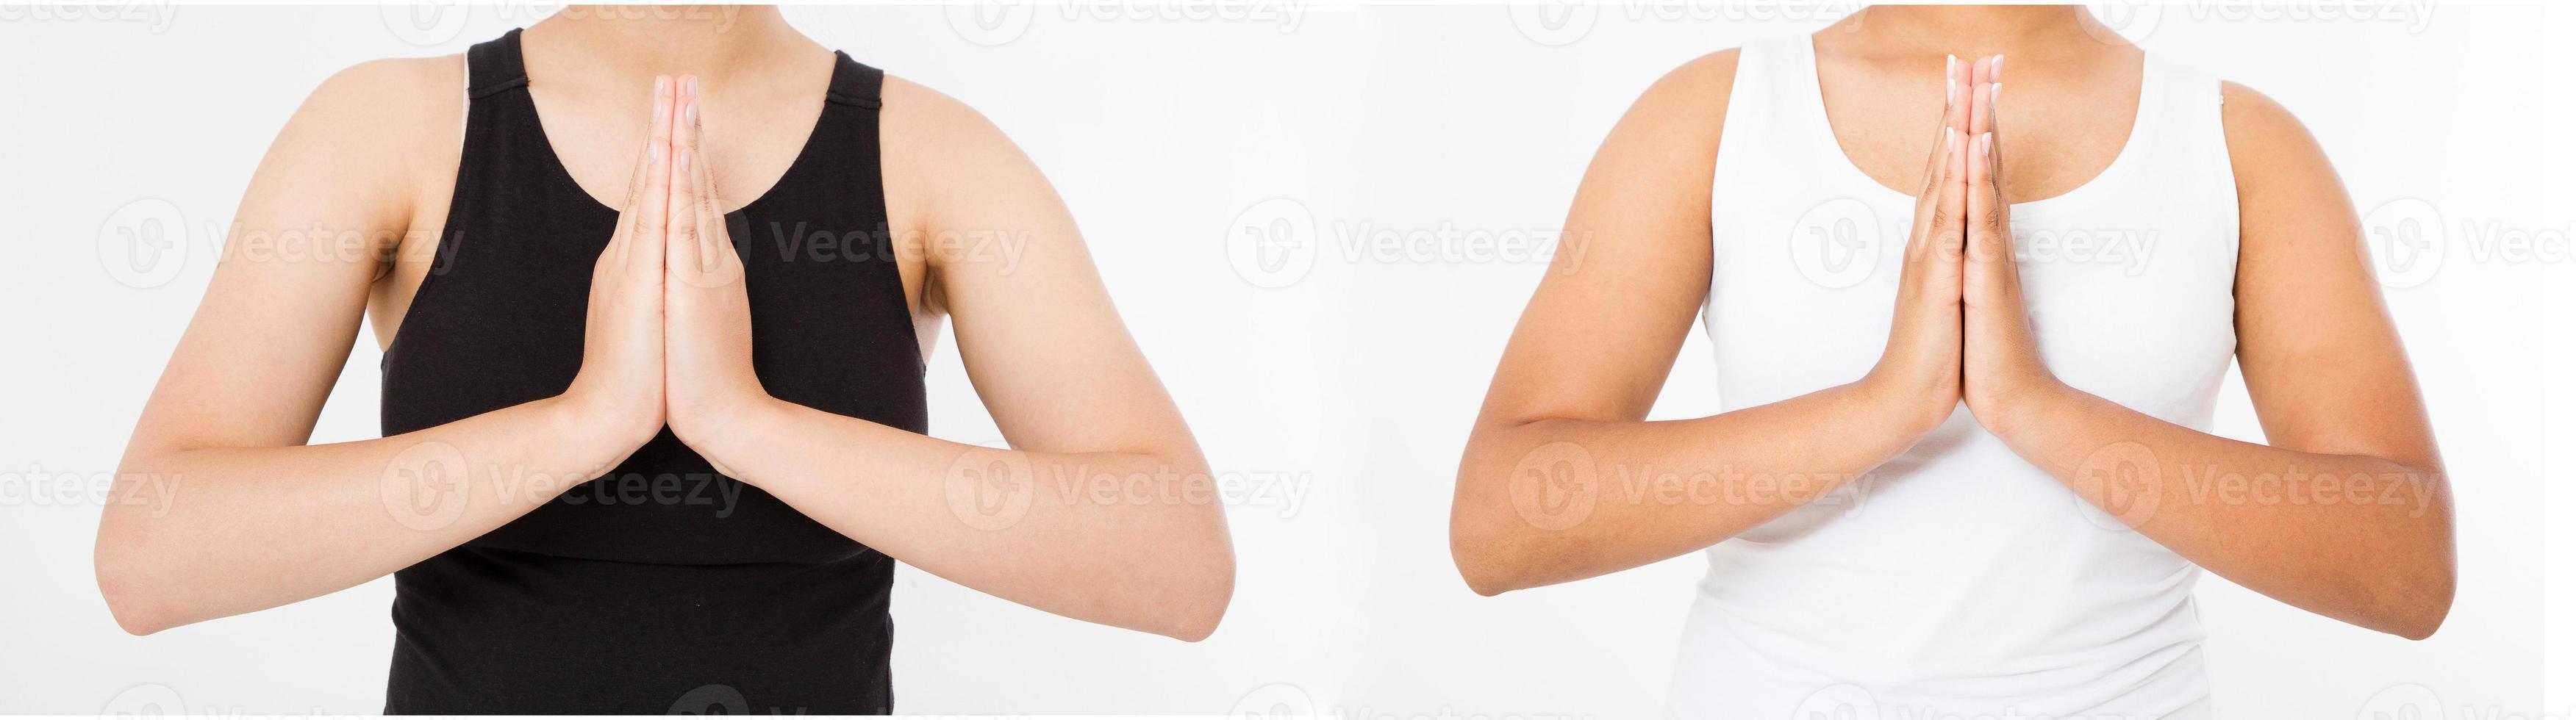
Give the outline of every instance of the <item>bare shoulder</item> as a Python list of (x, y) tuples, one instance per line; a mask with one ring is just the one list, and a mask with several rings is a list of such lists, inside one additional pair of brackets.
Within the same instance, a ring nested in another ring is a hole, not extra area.
[(2240, 190), (2261, 190), (2275, 186), (2335, 179), (2322, 148), (2301, 121), (2277, 101), (2249, 87), (2232, 82), (2222, 82), (2223, 121), (2227, 147)]
[[(1081, 243), (1069, 211), (1035, 163), (989, 118), (960, 100), (904, 78), (888, 75), (883, 82), (879, 129), (884, 193), (889, 222), (908, 259), (903, 266), (908, 283), (921, 288), (922, 307), (935, 312), (949, 308), (953, 284), (972, 275), (955, 272), (993, 258), (1080, 257)], [(1013, 252), (997, 255), (971, 246), (991, 241), (994, 228), (1018, 228), (1022, 248), (1071, 248), (1073, 254)]]
[(882, 93), (885, 105), (882, 111), (886, 134), (891, 138), (899, 138), (906, 145), (927, 144), (938, 150), (968, 149), (974, 146), (1008, 142), (990, 120), (960, 100), (923, 85), (890, 74), (885, 77)]
[(370, 207), (403, 212), (420, 193), (420, 184), (442, 169), (452, 171), (463, 128), (464, 62), (459, 54), (439, 57), (379, 59), (360, 63), (333, 74), (312, 91), (278, 135), (262, 165), (254, 187), (272, 187), (286, 193), (308, 193), (371, 201)]
[(1604, 153), (1633, 150), (1637, 152), (1671, 155), (1683, 150), (1693, 151), (1683, 157), (1713, 161), (1733, 86), (1740, 50), (1728, 49), (1697, 57), (1664, 74), (1632, 104), (1603, 148)]
[[(388, 140), (405, 143), (426, 140), (443, 132), (452, 141), (462, 121), (464, 97), (464, 64), (461, 54), (435, 57), (377, 59), (350, 66), (325, 79), (305, 100), (286, 130), (297, 139), (381, 146)], [(340, 147), (344, 151), (365, 151), (364, 147)]]
[[(2355, 277), (2367, 277), (2367, 261), (2361, 244), (2361, 229), (2350, 196), (2319, 143), (2296, 117), (2274, 100), (2245, 86), (2227, 82), (2222, 85), (2224, 134), (2237, 193), (2240, 234), (2239, 277), (2273, 278), (2283, 273), (2316, 274), (2327, 268), (2341, 268)], [(2259, 291), (2240, 280), (2240, 298)], [(2256, 288), (2280, 283), (2252, 283)]]
[(1725, 50), (1696, 58), (1666, 73), (1636, 99), (1598, 147), (1578, 189), (1569, 223), (1590, 227), (1654, 225), (1672, 232), (1621, 233), (1628, 236), (1661, 238), (1670, 243), (1704, 242), (1715, 164), (1739, 51)]
[(908, 218), (927, 225), (913, 225), (917, 230), (957, 222), (986, 223), (998, 213), (1020, 212), (1055, 200), (1055, 193), (1031, 160), (993, 121), (958, 99), (891, 74), (884, 80), (880, 135), (889, 212), (898, 223)]
[(889, 75), (884, 79), (880, 135), (890, 194), (911, 195), (917, 200), (948, 197), (946, 191), (964, 189), (1035, 171), (1024, 154), (995, 123), (975, 109), (954, 97), (903, 78)]
[(1741, 49), (1730, 48), (1700, 56), (1678, 66), (1660, 78), (1641, 96), (1632, 113), (1641, 110), (1659, 115), (1678, 115), (1681, 120), (1701, 120), (1722, 119), (1731, 93)]

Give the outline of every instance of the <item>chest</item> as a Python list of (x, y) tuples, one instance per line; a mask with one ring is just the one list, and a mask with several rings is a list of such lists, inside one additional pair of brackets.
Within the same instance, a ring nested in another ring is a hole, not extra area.
[[(779, 183), (799, 158), (819, 124), (822, 98), (783, 93), (755, 101), (721, 102), (712, 96), (700, 104), (701, 123), (706, 129), (701, 146), (725, 210), (737, 210)], [(626, 198), (639, 150), (647, 138), (649, 118), (634, 109), (647, 106), (642, 98), (599, 97), (543, 85), (532, 85), (527, 91), (540, 111), (546, 139), (566, 174), (599, 203), (616, 207)]]
[[(445, 223), (386, 354), (384, 405), (388, 433), (423, 427), (560, 393), (582, 366), (591, 273), (619, 222), (619, 211), (592, 198), (558, 156), (525, 92), (504, 92), (476, 100)], [(921, 353), (885, 207), (872, 113), (835, 104), (775, 184), (724, 218), (745, 271), (755, 370), (770, 393), (789, 402), (914, 430), (922, 427)]]
[[(2145, 74), (2136, 59), (2123, 57), (2053, 74), (2018, 68), (1991, 104), (2002, 159), (2005, 196), (2018, 202), (2064, 195), (2097, 177), (2117, 159), (2139, 124)], [(1825, 56), (1817, 59), (1815, 83), (1827, 130), (1848, 163), (1882, 186), (1910, 191), (1920, 185), (1928, 155), (1942, 122), (1942, 79), (1919, 72), (1898, 73), (1857, 61)]]
[[(2035, 338), (2048, 368), (2073, 386), (2158, 417), (2189, 424), (2206, 414), (2234, 351), (2235, 216), (2211, 211), (2186, 193), (2157, 195), (2119, 175), (2064, 198), (2017, 207), (2011, 219), (2016, 255)], [(1712, 205), (1713, 269), (1704, 321), (1717, 355), (1721, 400), (1730, 408), (1768, 403), (1858, 379), (1878, 360), (1888, 335), (1912, 219), (1912, 198), (1879, 189), (1795, 181), (1761, 184), (1720, 182)]]

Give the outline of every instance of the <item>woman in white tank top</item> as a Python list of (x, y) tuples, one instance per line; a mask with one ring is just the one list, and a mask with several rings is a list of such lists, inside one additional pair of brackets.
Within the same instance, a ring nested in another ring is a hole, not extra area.
[[(1710, 567), (1684, 631), (1669, 707), (1676, 716), (1729, 718), (2210, 717), (2192, 589), (2202, 567), (2306, 610), (2413, 639), (2430, 635), (2448, 612), (2454, 579), (2448, 492), (2415, 385), (2362, 253), (2357, 220), (2321, 150), (2289, 114), (2263, 97), (2127, 46), (2076, 7), (1872, 7), (1814, 35), (1772, 39), (1693, 61), (1651, 88), (1605, 141), (1576, 198), (1566, 232), (1593, 239), (1581, 264), (1550, 271), (1514, 333), (1461, 467), (1452, 548), (1469, 585), (1486, 594), (1580, 579), (1703, 550)], [(1715, 346), (1721, 414), (1692, 420), (1643, 422), (1695, 313)], [(2214, 398), (2232, 359), (2240, 365), (2270, 441), (2262, 446), (2208, 435)]]

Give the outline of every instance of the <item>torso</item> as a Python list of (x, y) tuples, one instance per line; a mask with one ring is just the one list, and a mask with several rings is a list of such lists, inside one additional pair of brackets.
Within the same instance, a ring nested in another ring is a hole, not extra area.
[[(727, 210), (733, 212), (777, 183), (805, 143), (822, 109), (820, 92), (835, 56), (817, 45), (801, 62), (781, 63), (778, 72), (747, 74), (734, 84), (751, 86), (732, 93), (717, 93), (710, 86), (703, 113), (711, 130), (705, 142)], [(529, 75), (543, 80), (529, 86), (560, 165), (593, 201), (613, 208), (625, 194), (628, 175), (647, 128), (647, 87), (608, 87), (574, 59), (547, 52), (543, 23), (528, 30)], [(430, 59), (439, 67), (423, 74), (421, 91), (447, 100), (446, 112), (423, 114), (406, 134), (449, 139), (402, 177), (410, 219), (398, 247), (391, 250), (370, 290), (367, 316), (380, 351), (392, 342), (435, 257), (435, 239), (443, 234), (456, 179), (458, 140), (464, 133), (465, 56)], [(928, 284), (932, 254), (918, 248), (921, 220), (910, 203), (891, 202), (888, 220), (907, 249), (898, 260), (924, 356), (928, 355), (946, 318)], [(900, 95), (909, 85), (889, 77), (887, 90)]]
[[(728, 712), (884, 713), (890, 709), (891, 559), (811, 520), (776, 498), (723, 475), (665, 430), (601, 479), (547, 479), (495, 473), (518, 491), (550, 493), (554, 500), (490, 533), (395, 573), (397, 635), (386, 709), (393, 713)], [(413, 225), (438, 217), (436, 233), (415, 233), (379, 289), (378, 328), (385, 341), (382, 429), (391, 436), (558, 394), (579, 369), (588, 279), (619, 214), (596, 184), (603, 174), (622, 177), (633, 162), (599, 147), (641, 145), (641, 131), (567, 132), (585, 125), (542, 105), (550, 96), (586, 108), (580, 88), (538, 90), (561, 81), (526, 69), (516, 31), (469, 52), (469, 115), (444, 202), (414, 208)], [(744, 128), (752, 138), (708, 150), (746, 157), (744, 174), (719, 179), (758, 190), (726, 195), (733, 236), (744, 258), (755, 368), (766, 390), (785, 401), (915, 432), (926, 431), (919, 257), (893, 249), (902, 234), (888, 207), (880, 139), (881, 73), (836, 55), (807, 79), (804, 101), (771, 100), (776, 114), (724, 116), (710, 105), (708, 126)], [(740, 178), (774, 164), (768, 183)], [(772, 154), (776, 136), (796, 138)]]
[[(1985, 432), (1963, 407), (1910, 450), (1833, 494), (1708, 549), (1710, 568), (1684, 635), (1671, 703), (1676, 715), (1726, 717), (1831, 716), (1839, 704), (1918, 716), (2102, 713), (2195, 718), (2208, 713), (2191, 590), (2198, 568), (2088, 504)], [(2204, 429), (2234, 350), (2233, 297), (2237, 236), (2236, 201), (2214, 80), (2150, 58), (2132, 67), (2126, 102), (2026, 94), (2020, 107), (2090, 106), (2070, 123), (2006, 120), (2007, 198), (2016, 200), (2011, 217), (2035, 334), (2048, 365), (2071, 385), (2173, 423)], [(1703, 315), (1717, 357), (1719, 402), (1730, 410), (1774, 402), (1858, 379), (1884, 347), (1914, 201), (1910, 193), (1934, 132), (1941, 87), (1873, 88), (1866, 77), (1836, 78), (1836, 60), (1801, 35), (1747, 46), (1739, 56), (1711, 184), (1711, 279)], [(2016, 100), (2007, 60), (2005, 108)]]
[[(2145, 55), (2134, 47), (2105, 45), (2081, 57), (2057, 58), (2008, 57), (2001, 77), (2006, 90), (2005, 108), (2031, 108), (2024, 116), (1999, 116), (1998, 146), (2004, 148), (2004, 196), (2018, 203), (2060, 196), (2099, 175), (2125, 147), (2136, 116)], [(1940, 78), (1923, 72), (1920, 57), (1891, 58), (1875, 54), (1871, 45), (1830, 30), (1814, 36), (1816, 75), (1833, 135), (1843, 156), (1879, 185), (1911, 195), (1920, 186), (1925, 157), (1940, 120)]]

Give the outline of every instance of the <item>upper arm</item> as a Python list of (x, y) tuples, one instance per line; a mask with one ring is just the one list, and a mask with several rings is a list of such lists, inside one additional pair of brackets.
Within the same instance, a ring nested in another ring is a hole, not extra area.
[(2241, 237), (2235, 293), (2240, 365), (2269, 443), (2302, 452), (2375, 456), (2429, 471), (2439, 463), (2413, 374), (2377, 287), (2357, 218), (2346, 191), (2317, 142), (2291, 114), (2269, 98), (2231, 82), (2223, 88), (2227, 144), (2238, 190)]
[(424, 95), (427, 87), (461, 88), (461, 64), (452, 58), (379, 60), (347, 68), (317, 87), (280, 132), (254, 174), (229, 229), (216, 270), (137, 427), (131, 452), (153, 452), (219, 446), (281, 446), (303, 444), (354, 343), (372, 281), (408, 226), (414, 179), (409, 169), (420, 165), (431, 127), (455, 130), (457, 99)]
[(1578, 189), (1556, 255), (1516, 327), (1488, 394), (1483, 423), (1515, 423), (1554, 418), (1637, 421), (1649, 410), (1669, 372), (1707, 290), (1712, 266), (1710, 223), (1712, 173), (1738, 52), (1729, 50), (1698, 58), (1666, 75), (1640, 97), (1601, 144)]
[(1115, 310), (1069, 210), (1036, 165), (990, 121), (961, 102), (891, 75), (886, 79), (883, 138), (890, 212), (908, 218), (906, 235), (927, 243), (928, 295), (950, 315), (965, 369), (1005, 437), (1014, 449), (1046, 452), (1197, 452), (1177, 411)]

